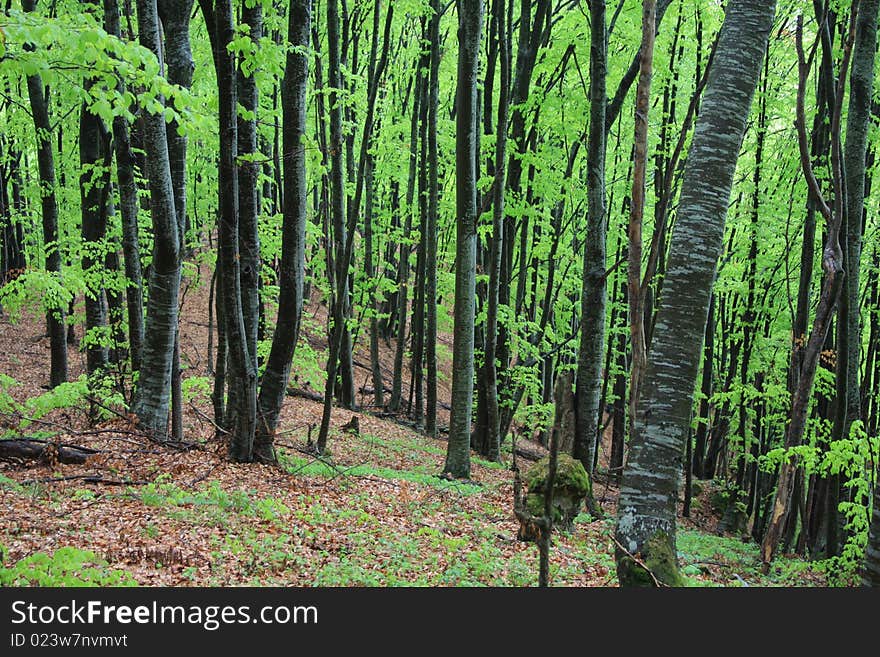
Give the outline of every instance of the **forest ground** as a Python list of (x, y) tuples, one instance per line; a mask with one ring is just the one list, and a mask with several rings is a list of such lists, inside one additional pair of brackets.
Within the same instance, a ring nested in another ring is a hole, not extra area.
[[(250, 585), (301, 586), (454, 586), (458, 585), (529, 586), (537, 584), (538, 558), (536, 545), (517, 541), (509, 441), (501, 465), (474, 457), (471, 482), (440, 480), (446, 445), (443, 437), (432, 441), (406, 425), (361, 409), (359, 436), (341, 429), (354, 413), (340, 408), (333, 409), (329, 459), (318, 461), (305, 450), (310, 426), (320, 424), (321, 403), (288, 395), (281, 415), (278, 440), (279, 466), (234, 464), (225, 459), (225, 443), (215, 436), (209, 392), (193, 384), (185, 410), (185, 437), (190, 449), (176, 450), (159, 446), (140, 434), (130, 419), (114, 415), (92, 427), (88, 420), (88, 404), (56, 409), (24, 428), (20, 417), (0, 414), (0, 428), (10, 437), (55, 434), (53, 440), (98, 451), (82, 465), (0, 461), (0, 574), (6, 569), (9, 584), (136, 584), (146, 586), (217, 586)], [(700, 586), (825, 586), (825, 579), (816, 567), (794, 557), (780, 557), (768, 577), (761, 575), (757, 545), (737, 537), (716, 535), (717, 515), (711, 507), (712, 482), (704, 482), (688, 519), (679, 520), (678, 555), (688, 583)], [(551, 550), (552, 586), (616, 586), (613, 533), (618, 487), (604, 474), (607, 463), (602, 457), (593, 490), (606, 515), (602, 520), (580, 514), (572, 532), (556, 535)], [(5, 390), (21, 405), (45, 392), (49, 368), (49, 345), (42, 316), (25, 312), (15, 323), (0, 315), (0, 372), (20, 383)], [(182, 358), (189, 377), (205, 376), (208, 359), (208, 278), (204, 266), (183, 297), (181, 332)], [(305, 339), (324, 358), (326, 309), (315, 299), (305, 308)], [(440, 335), (440, 404), (449, 402), (451, 335)], [(358, 400), (370, 404), (368, 369), (357, 367)], [(83, 372), (85, 355), (69, 347), (71, 381)], [(393, 350), (383, 345), (383, 364), (389, 386)], [(359, 347), (354, 360), (367, 366), (370, 356)], [(448, 410), (438, 409), (441, 428), (448, 422)]]

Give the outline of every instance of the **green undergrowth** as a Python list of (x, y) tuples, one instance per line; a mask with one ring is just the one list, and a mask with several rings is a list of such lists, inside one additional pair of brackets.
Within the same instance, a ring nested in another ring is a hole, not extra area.
[(5, 564), (6, 550), (0, 545), (0, 586), (81, 587), (110, 587), (137, 586), (135, 579), (123, 570), (111, 568), (107, 561), (97, 557), (94, 552), (70, 546), (59, 548), (50, 555), (43, 552), (37, 552), (8, 566)]
[(811, 563), (802, 559), (780, 555), (775, 561), (769, 573), (765, 576), (761, 570), (762, 564), (759, 545), (750, 540), (744, 541), (736, 537), (715, 535), (691, 530), (678, 529), (677, 534), (677, 544), (678, 558), (682, 573), (688, 586), (718, 586), (718, 577), (726, 581), (725, 586), (736, 587), (754, 586), (765, 587), (784, 587), (805, 586), (809, 575), (818, 576), (822, 571), (821, 562)]
[(399, 470), (394, 468), (367, 463), (352, 465), (337, 465), (329, 460), (291, 454), (285, 454), (281, 459), (281, 463), (289, 473), (296, 475), (322, 477), (330, 480), (351, 478), (374, 477), (395, 481), (407, 481), (442, 490), (454, 490), (464, 495), (471, 495), (480, 492), (481, 486), (475, 483), (448, 480), (440, 478), (436, 470), (429, 467), (420, 467), (410, 470)]

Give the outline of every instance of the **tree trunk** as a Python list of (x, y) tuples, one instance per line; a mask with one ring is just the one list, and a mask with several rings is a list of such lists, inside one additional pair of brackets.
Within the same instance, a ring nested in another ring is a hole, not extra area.
[(306, 132), (307, 110), (306, 104), (309, 69), (309, 58), (305, 51), (309, 46), (312, 0), (295, 0), (290, 5), (288, 27), (288, 42), (298, 48), (288, 50), (282, 88), (283, 121), (282, 140), (284, 171), (283, 182), (283, 217), (278, 318), (273, 336), (272, 345), (261, 384), (259, 402), (260, 417), (255, 443), (255, 457), (262, 461), (275, 461), (274, 438), (299, 335), (303, 302), (305, 243), (305, 232), (307, 216), (306, 157), (304, 138)]
[(218, 83), (220, 155), (218, 175), (219, 203), (218, 261), (221, 265), (219, 288), (223, 296), (223, 309), (228, 370), (227, 375), (229, 394), (224, 427), (228, 432), (230, 459), (240, 462), (251, 462), (254, 457), (254, 441), (256, 422), (256, 372), (248, 346), (241, 292), (241, 255), (239, 247), (239, 225), (237, 153), (237, 116), (236, 72), (234, 59), (227, 49), (235, 34), (231, 0), (217, 0), (215, 12), (216, 46), (215, 59)]
[[(109, 355), (108, 346), (108, 314), (104, 283), (105, 260), (102, 256), (107, 247), (105, 242), (110, 204), (110, 188), (111, 136), (102, 119), (88, 109), (84, 102), (81, 106), (79, 126), (80, 169), (81, 233), (83, 244), (82, 268), (88, 286), (85, 295), (85, 307), (86, 325), (84, 339), (86, 350), (87, 371), (90, 377), (98, 375), (107, 368)], [(91, 11), (97, 9), (97, 3), (92, 0), (86, 10)], [(87, 78), (84, 83), (84, 88), (89, 89), (93, 82)]]
[[(46, 256), (46, 270), (54, 280), (55, 285), (63, 286), (58, 224), (58, 206), (56, 196), (55, 164), (51, 140), (53, 132), (48, 109), (48, 90), (44, 86), (40, 74), (27, 76), (27, 87), (33, 121), (36, 133), (38, 174), (40, 183), (43, 238), (43, 246)], [(50, 387), (54, 388), (68, 379), (68, 365), (64, 303), (47, 301), (47, 323), (50, 341), (51, 362), (50, 367)], [(36, 0), (22, 0), (23, 11), (31, 12), (35, 10)]]
[(634, 163), (631, 212), (628, 229), (628, 291), (631, 349), (632, 354), (629, 391), (630, 431), (632, 436), (637, 411), (642, 377), (646, 366), (646, 352), (644, 318), (644, 296), (641, 291), (642, 227), (645, 203), (648, 136), (648, 119), (655, 36), (656, 0), (643, 0), (642, 31), (642, 43), (640, 51), (640, 69), (636, 95)]
[[(154, 433), (158, 439), (164, 440), (167, 430), (174, 345), (178, 324), (178, 295), (180, 280), (179, 233), (175, 210), (175, 204), (165, 120), (162, 114), (143, 113), (143, 133), (151, 201), (150, 205), (154, 237), (142, 363), (134, 405), (134, 411), (143, 426)], [(137, 5), (140, 44), (158, 57), (161, 51), (160, 30), (156, 3), (149, 0), (138, 0)]]
[[(804, 118), (804, 99), (808, 65), (804, 60), (802, 42), (802, 26), (799, 18), (797, 37), (799, 72), (797, 107), (797, 123), (801, 163), (810, 190), (827, 221), (827, 233), (822, 259), (824, 278), (813, 325), (802, 355), (803, 359), (797, 386), (791, 400), (790, 419), (785, 438), (786, 449), (800, 445), (805, 432), (811, 394), (820, 356), (844, 282), (843, 262), (844, 253), (838, 240), (850, 201), (843, 171), (844, 164), (840, 141), (842, 101), (850, 55), (854, 62), (854, 81), (860, 76), (871, 81), (874, 74), (865, 72), (865, 67), (873, 69), (875, 42), (876, 27), (877, 3), (871, 0), (867, 4), (870, 10), (861, 9), (857, 20), (854, 16), (844, 45), (840, 76), (835, 94), (831, 121), (832, 177), (835, 192), (833, 208), (826, 203), (811, 165)], [(768, 572), (789, 513), (797, 469), (796, 457), (782, 461), (771, 518), (761, 547), (764, 570)], [(867, 130), (867, 122), (870, 112), (870, 93), (858, 93), (854, 87), (847, 130)], [(862, 168), (865, 160), (865, 141), (856, 139), (851, 143), (848, 138), (847, 159), (855, 159), (851, 149), (860, 148)], [(855, 197), (850, 200), (861, 207), (864, 199)], [(866, 20), (863, 11), (873, 12), (873, 18)], [(859, 187), (863, 190), (864, 168), (861, 172), (862, 183)], [(837, 522), (835, 517), (828, 522)]]
[(426, 270), (425, 285), (426, 311), (425, 335), (426, 349), (426, 434), (433, 439), (437, 434), (437, 358), (436, 354), (437, 332), (437, 226), (439, 206), (439, 178), (437, 124), (439, 105), (439, 70), (441, 45), (439, 28), (441, 17), (440, 0), (431, 0), (433, 15), (429, 21), (429, 40), (431, 44), (428, 98), (428, 124), (427, 128), (428, 148), (428, 214), (425, 228), (426, 234)]
[(473, 393), (474, 361), (475, 281), (477, 201), (476, 141), (478, 128), (477, 80), (483, 11), (483, 0), (462, 0), (459, 4), (459, 54), (456, 99), (457, 112), (456, 117), (456, 265), (452, 388), (452, 403), (449, 438), (444, 473), (455, 478), (470, 478), (470, 436)]
[(606, 133), (605, 129), (607, 56), (606, 41), (605, 0), (593, 0), (591, 6), (590, 87), (590, 121), (587, 158), (588, 166), (588, 222), (585, 243), (580, 315), (580, 343), (576, 382), (576, 428), (575, 457), (580, 460), (588, 474), (592, 475), (598, 433), (597, 428), (601, 421), (599, 395), (602, 378), (602, 359), (605, 334), (607, 284), (606, 267), (606, 237), (607, 227), (605, 185)]
[(722, 244), (724, 225), (737, 159), (775, 12), (775, 3), (762, 0), (730, 0), (727, 10), (695, 135), (684, 173), (677, 221), (673, 231), (670, 258), (652, 346), (620, 494), (616, 536), (618, 573), (621, 585), (681, 584), (675, 548), (675, 519), (684, 443), (689, 434), (694, 392), (713, 281)]
[[(138, 215), (139, 201), (134, 169), (134, 158), (128, 121), (122, 115), (113, 118), (113, 142), (115, 153), (122, 228), (122, 245), (126, 283), (125, 292), (128, 323), (128, 346), (132, 372), (141, 370), (144, 335), (143, 296), (143, 283), (138, 236)], [(121, 39), (119, 9), (117, 0), (105, 0), (105, 28), (108, 33)], [(117, 91), (121, 93), (125, 89), (120, 82)]]

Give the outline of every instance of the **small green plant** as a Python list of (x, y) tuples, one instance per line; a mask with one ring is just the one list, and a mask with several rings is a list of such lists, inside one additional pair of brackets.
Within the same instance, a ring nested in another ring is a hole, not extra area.
[(10, 567), (0, 566), (0, 586), (52, 586), (85, 587), (136, 586), (137, 582), (131, 575), (122, 570), (110, 568), (106, 561), (97, 557), (94, 552), (68, 546), (57, 549), (51, 556), (42, 552), (38, 552), (20, 560)]

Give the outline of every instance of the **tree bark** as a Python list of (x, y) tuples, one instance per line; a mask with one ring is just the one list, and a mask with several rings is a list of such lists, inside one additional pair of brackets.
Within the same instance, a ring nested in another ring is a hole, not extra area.
[[(142, 424), (160, 440), (165, 440), (167, 429), (174, 344), (178, 323), (178, 295), (180, 280), (179, 233), (175, 210), (175, 205), (165, 121), (162, 114), (143, 113), (143, 133), (150, 192), (150, 206), (154, 236), (153, 259), (150, 269), (149, 292), (142, 363), (133, 410)], [(155, 0), (138, 0), (137, 7), (140, 44), (159, 57), (161, 50), (159, 19)]]
[[(135, 158), (132, 149), (129, 123), (124, 116), (115, 116), (112, 126), (120, 204), (120, 212), (122, 227), (122, 245), (126, 283), (125, 292), (128, 323), (128, 346), (132, 372), (140, 371), (141, 367), (144, 336), (143, 295), (143, 282), (138, 235), (138, 215), (139, 201), (134, 169)], [(117, 0), (105, 0), (105, 28), (108, 33), (121, 39), (119, 8)], [(116, 91), (123, 92), (124, 88), (121, 81)]]
[(312, 0), (293, 0), (290, 6), (288, 22), (288, 42), (297, 48), (288, 50), (282, 89), (283, 118), (282, 143), (284, 169), (282, 247), (279, 281), (279, 303), (278, 316), (271, 347), (260, 389), (259, 406), (260, 418), (255, 444), (255, 458), (264, 461), (275, 461), (273, 441), (299, 336), (304, 293), (305, 232), (307, 217), (306, 156), (304, 137), (306, 132), (307, 110), (306, 102), (309, 71), (309, 58), (305, 51), (309, 46), (312, 9)]
[(452, 408), (450, 418), (450, 429), (444, 473), (454, 478), (470, 478), (470, 436), (473, 395), (474, 357), (475, 286), (477, 199), (476, 143), (478, 128), (477, 82), (483, 11), (483, 0), (460, 0), (459, 5), (459, 52), (456, 100), (456, 265), (452, 388)]
[(591, 5), (590, 86), (590, 121), (587, 158), (588, 166), (588, 219), (585, 243), (580, 315), (580, 343), (576, 381), (576, 426), (575, 457), (580, 460), (588, 474), (592, 475), (601, 413), (599, 396), (602, 379), (602, 358), (605, 333), (607, 285), (606, 268), (606, 236), (607, 228), (605, 182), (606, 134), (605, 130), (607, 58), (606, 29), (606, 9), (604, 0), (592, 0)]
[[(48, 109), (49, 91), (44, 86), (40, 74), (27, 76), (26, 82), (36, 136), (38, 173), (40, 184), (40, 200), (42, 216), (43, 246), (46, 256), (46, 270), (59, 286), (63, 286), (58, 224), (58, 205), (56, 195), (55, 163), (51, 140), (53, 132)], [(68, 363), (64, 303), (47, 301), (47, 323), (50, 341), (51, 362), (50, 367), (50, 387), (54, 388), (68, 379)], [(22, 0), (22, 7), (25, 12), (34, 12), (37, 0)]]
[(731, 0), (727, 9), (714, 62), (684, 174), (677, 221), (672, 235), (671, 254), (649, 359), (620, 494), (616, 539), (617, 570), (621, 585), (681, 584), (675, 549), (676, 507), (685, 439), (689, 436), (693, 399), (711, 291), (723, 238), (723, 231), (737, 159), (775, 13), (775, 3), (762, 0)]

